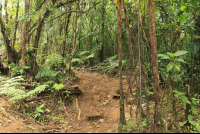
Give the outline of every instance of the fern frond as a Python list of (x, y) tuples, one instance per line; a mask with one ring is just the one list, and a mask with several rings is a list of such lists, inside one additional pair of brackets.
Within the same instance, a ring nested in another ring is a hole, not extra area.
[(3, 84), (1, 85), (0, 90), (0, 94), (9, 95), (7, 96), (11, 96), (13, 97), (8, 100), (14, 103), (17, 101), (22, 100), (20, 99), (25, 99), (32, 96), (37, 95), (39, 93), (40, 93), (45, 90), (48, 85), (41, 85), (35, 88), (35, 89), (28, 92), (24, 91), (26, 90), (16, 88), (17, 86), (18, 84), (19, 86), (19, 81), (25, 80), (20, 76), (21, 77), (17, 76), (19, 77), (15, 77), (8, 80), (4, 79), (6, 81), (2, 81)]
[(54, 88), (58, 91), (64, 87), (63, 83), (60, 84), (56, 83), (53, 85), (53, 89)]
[(28, 96), (32, 96), (42, 92), (46, 89), (46, 87), (50, 86), (48, 85), (41, 85), (37, 87), (33, 90), (28, 92), (27, 94)]
[(53, 71), (47, 68), (44, 68), (40, 70), (37, 75), (38, 77), (39, 78), (50, 77), (54, 77), (60, 72), (58, 71)]

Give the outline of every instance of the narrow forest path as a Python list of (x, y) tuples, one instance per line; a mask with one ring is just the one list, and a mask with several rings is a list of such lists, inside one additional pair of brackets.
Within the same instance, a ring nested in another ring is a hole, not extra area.
[[(68, 122), (65, 124), (53, 126), (49, 125), (42, 126), (36, 123), (38, 126), (28, 125), (20, 120), (17, 122), (10, 119), (5, 121), (5, 118), (0, 117), (0, 132), (28, 132), (26, 131), (31, 129), (30, 128), (36, 132), (46, 132), (41, 129), (47, 127), (56, 127), (62, 130), (58, 132), (77, 133), (113, 133), (117, 132), (118, 125), (119, 121), (119, 98), (113, 98), (114, 95), (118, 95), (119, 85), (119, 81), (118, 77), (110, 77), (105, 74), (102, 74), (98, 72), (92, 72), (88, 71), (84, 72), (80, 70), (74, 70), (77, 80), (72, 83), (78, 85), (83, 94), (74, 98), (74, 105), (67, 107), (69, 117), (63, 120)], [(123, 82), (123, 89), (128, 89), (128, 83), (125, 79)], [(125, 117), (130, 119), (129, 108), (125, 109), (126, 113)], [(0, 101), (0, 106), (6, 102)], [(80, 112), (76, 109), (77, 105), (80, 110)], [(133, 114), (135, 112), (133, 108)], [(24, 129), (28, 127), (29, 129)], [(78, 120), (78, 116), (80, 117)]]
[[(110, 132), (116, 132), (118, 127), (117, 128), (119, 121), (119, 99), (114, 99), (113, 96), (116, 95), (120, 95), (118, 94), (119, 86), (119, 78), (117, 77), (110, 77), (105, 74), (102, 74), (98, 72), (89, 72), (75, 71), (76, 76), (79, 80), (75, 83), (80, 86), (79, 87), (83, 94), (77, 98), (79, 107), (81, 111), (80, 121), (77, 120), (77, 114), (75, 114), (75, 117), (71, 119), (70, 127), (67, 132), (73, 133), (73, 132), (77, 133), (84, 132), (82, 133), (90, 132), (97, 133), (97, 132), (101, 133)], [(125, 79), (125, 81), (123, 81), (123, 88), (126, 89), (128, 88), (128, 83)], [(126, 109), (126, 117), (129, 118), (128, 109)], [(91, 117), (97, 117), (95, 118), (89, 118)]]

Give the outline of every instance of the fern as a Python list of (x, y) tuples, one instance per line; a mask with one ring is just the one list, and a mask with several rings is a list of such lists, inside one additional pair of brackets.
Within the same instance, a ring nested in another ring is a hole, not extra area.
[(41, 85), (37, 87), (33, 90), (28, 92), (27, 94), (28, 96), (32, 96), (42, 92), (50, 85)]
[(61, 68), (61, 67), (64, 63), (64, 59), (61, 55), (54, 53), (50, 55), (49, 55), (46, 60), (45, 62), (45, 66), (49, 67), (54, 70), (57, 70)]
[(95, 53), (92, 53), (92, 54), (86, 57), (85, 60), (87, 59), (94, 58), (95, 57)]
[(87, 54), (85, 53), (90, 53), (90, 51), (82, 51), (84, 52), (80, 52), (79, 55), (80, 56)]
[(55, 83), (53, 86), (53, 88), (54, 88), (58, 91), (64, 87), (63, 83), (59, 84)]
[(51, 77), (56, 77), (57, 74), (58, 76), (59, 72), (60, 71), (54, 71), (47, 68), (44, 68), (40, 70), (37, 75), (38, 78)]
[(119, 55), (114, 55), (116, 56), (109, 57), (105, 60), (103, 61), (106, 62), (117, 60), (117, 56)]
[(71, 62), (73, 63), (74, 62), (80, 62), (80, 59), (78, 58), (73, 58)]
[(3, 81), (1, 78), (1, 84), (2, 84), (0, 88), (0, 94), (8, 95), (9, 96), (13, 96), (8, 100), (14, 103), (21, 100), (22, 99), (26, 99), (38, 94), (39, 93), (40, 93), (45, 90), (48, 86), (49, 85), (41, 85), (35, 88), (35, 89), (28, 92), (25, 91), (23, 87), (21, 87), (19, 82), (23, 81), (25, 80), (21, 77), (23, 76), (17, 76), (19, 77), (15, 77), (8, 80), (4, 79)]

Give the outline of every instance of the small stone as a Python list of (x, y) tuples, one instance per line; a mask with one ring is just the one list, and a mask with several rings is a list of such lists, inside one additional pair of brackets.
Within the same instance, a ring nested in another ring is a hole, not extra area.
[(102, 123), (104, 122), (104, 119), (100, 119), (99, 122)]
[(105, 100), (105, 102), (109, 102), (109, 100)]
[(104, 102), (103, 105), (109, 104), (108, 103), (108, 102)]
[(110, 95), (107, 96), (110, 97)]
[(118, 107), (118, 105), (115, 106)]

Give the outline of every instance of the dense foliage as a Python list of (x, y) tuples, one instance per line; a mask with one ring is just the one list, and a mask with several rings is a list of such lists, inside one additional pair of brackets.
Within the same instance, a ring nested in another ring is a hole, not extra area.
[[(63, 86), (62, 84), (63, 80), (62, 76), (69, 78), (73, 77), (72, 69), (90, 67), (95, 70), (100, 70), (113, 75), (118, 75), (119, 60), (118, 43), (118, 0), (26, 0), (3, 0), (1, 3), (0, 28), (1, 26), (0, 43), (0, 65), (10, 68), (9, 75), (12, 79), (4, 80), (0, 77), (1, 86), (0, 93), (12, 96), (11, 100), (15, 100), (26, 99), (43, 91), (49, 86), (49, 90), (60, 90)], [(154, 0), (155, 28), (156, 32), (159, 76), (161, 89), (159, 95), (162, 96), (161, 101), (167, 108), (161, 107), (166, 111), (161, 111), (164, 116), (163, 120), (167, 124), (165, 128), (167, 132), (200, 132), (199, 105), (200, 100), (199, 96), (200, 92), (200, 1), (196, 0)], [(122, 22), (121, 26), (122, 34), (122, 63), (123, 75), (126, 76), (130, 83), (130, 90), (132, 90), (130, 77), (133, 76), (138, 86), (136, 86), (136, 100), (147, 104), (146, 113), (141, 113), (140, 107), (144, 108), (138, 103), (138, 111), (141, 115), (140, 122), (147, 122), (143, 127), (148, 132), (151, 130), (149, 126), (155, 123), (148, 114), (148, 106), (153, 104), (152, 95), (156, 92), (153, 89), (153, 69), (154, 63), (152, 62), (151, 51), (155, 51), (151, 48), (151, 40), (148, 17), (149, 19), (148, 11), (149, 7), (147, 0), (121, 0), (122, 6)], [(37, 82), (41, 84), (30, 91), (24, 89), (18, 88), (19, 82), (24, 79), (16, 76), (22, 76), (30, 82)], [(128, 132), (142, 132), (142, 129), (136, 129), (132, 123), (131, 126), (127, 125)], [(170, 113), (173, 113), (171, 124), (167, 119)], [(146, 115), (142, 119), (142, 114)], [(130, 92), (132, 97), (134, 93)], [(179, 112), (183, 113), (183, 115), (177, 113)], [(138, 128), (142, 127), (138, 124)]]

